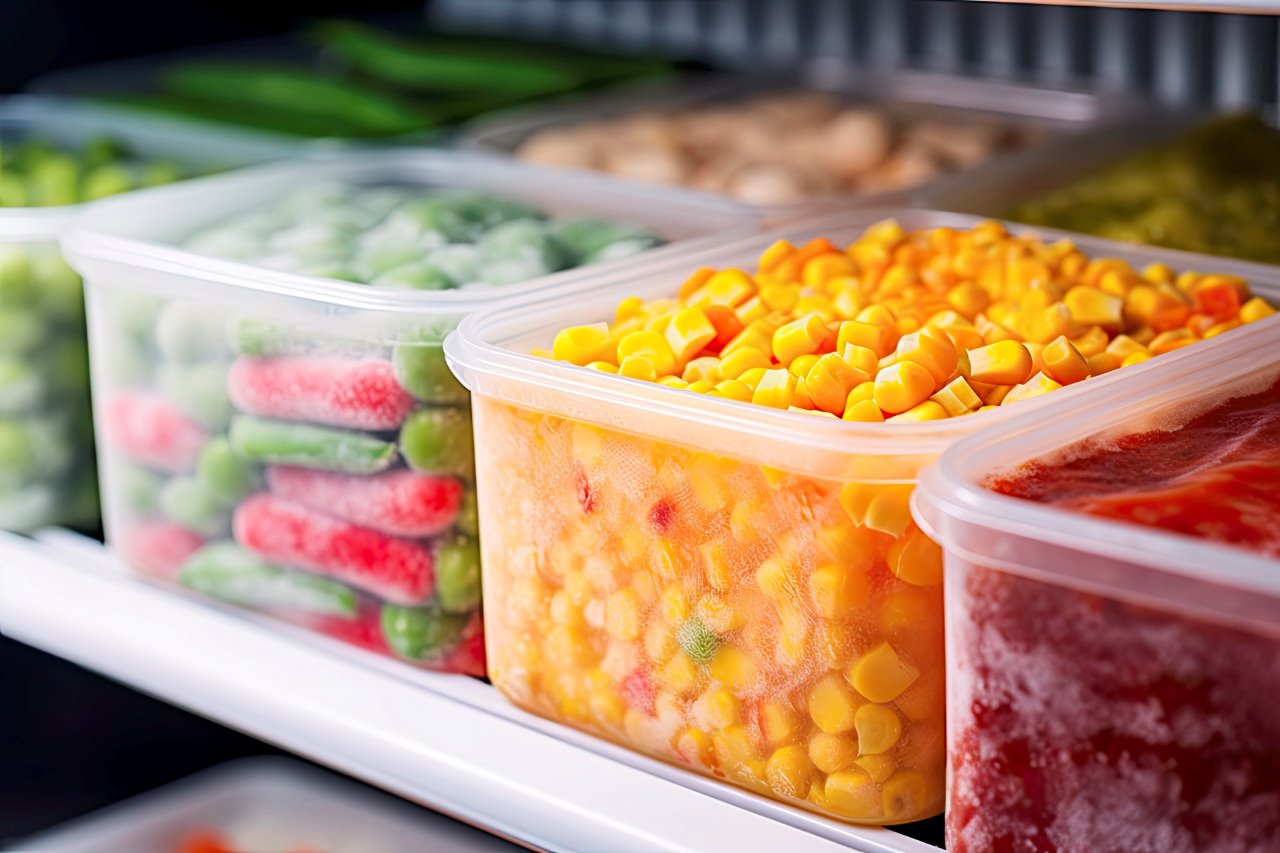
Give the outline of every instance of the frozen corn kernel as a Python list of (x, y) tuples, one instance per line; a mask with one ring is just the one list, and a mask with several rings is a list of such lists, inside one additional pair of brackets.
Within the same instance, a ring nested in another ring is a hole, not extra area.
[(1277, 310), (1260, 297), (1254, 297), (1243, 304), (1239, 313), (1239, 319), (1245, 323), (1251, 323), (1272, 316)]
[(657, 370), (650, 359), (641, 355), (634, 355), (622, 359), (617, 374), (625, 377), (649, 381), (656, 381), (658, 376)]
[(930, 399), (920, 403), (905, 412), (898, 414), (886, 419), (889, 422), (897, 423), (944, 420), (951, 416), (940, 403)]
[(874, 353), (877, 360), (891, 353), (896, 343), (896, 335), (890, 326), (854, 320), (840, 323), (837, 339), (837, 351), (843, 353), (850, 344), (870, 350)]
[(899, 579), (917, 586), (930, 586), (940, 584), (942, 580), (943, 562), (941, 548), (911, 522), (905, 534), (899, 537), (890, 547), (886, 553), (886, 560), (890, 569)]
[(711, 677), (730, 689), (739, 692), (748, 688), (755, 679), (756, 663), (748, 652), (733, 645), (722, 645), (709, 665), (709, 673)]
[(677, 361), (683, 363), (689, 361), (716, 338), (717, 330), (703, 311), (695, 308), (686, 308), (678, 312), (673, 316), (664, 333), (667, 342)]
[(731, 379), (737, 379), (749, 370), (757, 368), (768, 370), (771, 365), (771, 359), (765, 352), (753, 347), (744, 347), (734, 351), (720, 360), (718, 370), (720, 378)]
[(1147, 361), (1153, 357), (1149, 352), (1134, 352), (1124, 357), (1121, 363), (1121, 367), (1129, 367)]
[(859, 751), (861, 755), (877, 755), (888, 751), (896, 745), (902, 734), (902, 727), (900, 719), (894, 711), (885, 705), (870, 703), (860, 707), (855, 714), (855, 727), (858, 737)]
[(878, 818), (883, 812), (883, 798), (879, 787), (863, 769), (855, 767), (849, 770), (828, 775), (825, 783), (824, 794), (830, 808), (838, 813), (856, 817), (863, 820)]
[(927, 785), (925, 778), (918, 772), (907, 770), (896, 773), (883, 784), (882, 805), (884, 814), (890, 819), (901, 820), (919, 814), (926, 805)]
[(784, 797), (804, 798), (807, 794), (814, 775), (815, 768), (803, 746), (792, 744), (776, 750), (770, 757), (767, 764), (766, 775), (770, 788), (777, 794)]
[(866, 772), (873, 782), (881, 784), (891, 777), (896, 770), (897, 764), (892, 754), (885, 752), (876, 754), (864, 755), (859, 758), (853, 763), (859, 768)]
[(842, 417), (843, 420), (862, 422), (884, 422), (885, 418), (879, 406), (873, 400), (865, 399), (856, 401), (847, 406)]
[(1088, 326), (1096, 325), (1109, 330), (1118, 330), (1124, 326), (1123, 314), (1124, 299), (1093, 287), (1081, 286), (1068, 290), (1064, 297), (1064, 303), (1070, 312), (1071, 317), (1075, 322)]
[(808, 710), (813, 723), (822, 731), (828, 734), (840, 734), (854, 729), (856, 712), (861, 702), (840, 675), (832, 673), (815, 684), (810, 690), (808, 700)]
[(1024, 382), (1030, 376), (1032, 364), (1031, 355), (1023, 344), (1013, 340), (1005, 340), (990, 344), (968, 352), (970, 371), (969, 377), (975, 381), (996, 385), (1014, 385)]
[(954, 379), (933, 395), (930, 399), (940, 405), (950, 417), (956, 417), (977, 410), (982, 404), (979, 397), (963, 376)]
[(628, 358), (641, 357), (648, 360), (658, 375), (666, 375), (675, 372), (677, 364), (676, 357), (666, 339), (658, 332), (646, 330), (629, 333), (618, 341), (616, 353), (621, 368)]
[(904, 412), (925, 401), (934, 393), (937, 384), (933, 375), (925, 368), (913, 362), (908, 361), (894, 364), (879, 371), (876, 377), (873, 398), (877, 406), (883, 411), (890, 414), (898, 414)]
[(1004, 398), (1002, 405), (1006, 405), (1054, 391), (1064, 387), (1060, 383), (1042, 373), (1038, 373), (1025, 382), (1014, 387)]
[(829, 353), (818, 358), (805, 376), (806, 389), (811, 400), (816, 408), (838, 415), (844, 413), (849, 394), (854, 388), (870, 379), (868, 373), (852, 366), (838, 355)]
[(565, 361), (582, 366), (598, 361), (612, 361), (615, 356), (613, 339), (608, 324), (598, 323), (564, 329), (555, 336), (551, 353), (555, 359)]
[(858, 749), (856, 740), (847, 735), (831, 734), (819, 731), (811, 737), (808, 744), (808, 756), (813, 765), (824, 774), (831, 774), (853, 767), (858, 757)]
[(816, 352), (827, 336), (827, 329), (821, 316), (817, 314), (808, 314), (781, 326), (773, 333), (772, 344), (774, 356), (780, 364), (790, 364), (793, 359), (799, 356)]
[(756, 404), (773, 408), (785, 409), (790, 406), (795, 396), (797, 381), (786, 369), (776, 369), (766, 371), (754, 390), (751, 402)]
[(1061, 385), (1073, 384), (1089, 377), (1089, 368), (1087, 360), (1066, 336), (1060, 336), (1047, 345), (1041, 355), (1043, 363), (1042, 370), (1052, 379)]
[(891, 702), (919, 676), (919, 670), (901, 659), (890, 643), (883, 642), (861, 657), (851, 668), (850, 681), (859, 694), (872, 702), (883, 703)]

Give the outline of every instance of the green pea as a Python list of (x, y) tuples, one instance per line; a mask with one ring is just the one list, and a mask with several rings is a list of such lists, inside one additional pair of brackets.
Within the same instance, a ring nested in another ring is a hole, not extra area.
[(201, 535), (210, 537), (219, 535), (229, 530), (230, 519), (224, 504), (213, 495), (198, 478), (181, 476), (170, 479), (163, 485), (158, 496), (158, 507), (167, 518)]
[(481, 571), (479, 542), (471, 537), (458, 537), (442, 544), (437, 551), (435, 564), (436, 580), (436, 600), (441, 608), (448, 613), (461, 613), (470, 611), (479, 606), (481, 595)]
[(474, 487), (466, 487), (464, 492), (455, 525), (460, 532), (473, 537), (478, 535), (479, 520), (478, 515), (477, 494)]
[(162, 393), (171, 400), (178, 409), (197, 422), (211, 430), (221, 430), (226, 428), (234, 413), (227, 388), (226, 377), (226, 368), (223, 364), (214, 362), (185, 366), (174, 364), (165, 364), (160, 367), (158, 384)]
[(234, 505), (253, 491), (257, 483), (255, 467), (235, 453), (226, 437), (219, 436), (210, 440), (202, 451), (197, 464), (197, 478), (214, 498), (225, 506)]
[(398, 657), (416, 663), (422, 663), (439, 657), (457, 644), (469, 619), (468, 615), (447, 614), (432, 606), (414, 608), (384, 603), (381, 612), (381, 629), (387, 644)]
[(720, 644), (719, 638), (705, 626), (703, 622), (696, 616), (690, 616), (677, 631), (677, 641), (684, 653), (693, 661), (697, 663), (709, 663), (714, 656)]
[(463, 405), (470, 398), (467, 390), (457, 380), (447, 366), (441, 344), (429, 342), (420, 343), (407, 342), (396, 345), (393, 352), (393, 369), (398, 383), (415, 398), (424, 402), (445, 405)]
[(164, 478), (139, 466), (120, 460), (116, 460), (118, 467), (113, 467), (109, 474), (109, 482), (114, 482), (113, 492), (117, 494), (124, 505), (132, 514), (139, 516), (148, 515), (155, 511), (159, 494), (164, 482)]
[(400, 289), (435, 290), (447, 290), (456, 287), (455, 282), (439, 267), (428, 261), (416, 261), (397, 267), (379, 275), (370, 282), (373, 286)]
[(465, 408), (422, 408), (412, 413), (400, 430), (400, 451), (411, 468), (418, 471), (437, 473), (447, 473), (469, 476), (474, 464), (473, 442), (470, 413)]

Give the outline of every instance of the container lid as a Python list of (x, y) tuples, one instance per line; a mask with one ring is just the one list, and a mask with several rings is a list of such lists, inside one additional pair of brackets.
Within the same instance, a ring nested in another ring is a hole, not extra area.
[[(95, 137), (109, 136), (127, 143), (140, 159), (167, 159), (195, 169), (228, 168), (296, 156), (305, 149), (300, 144), (248, 132), (210, 130), (177, 120), (149, 117), (102, 108), (67, 99), (21, 95), (0, 100), (0, 143), (35, 135), (73, 149)], [(74, 219), (83, 205), (0, 208), (0, 240), (27, 241), (55, 239)]]
[(1171, 428), (1225, 400), (1263, 390), (1280, 375), (1280, 318), (1280, 314), (1212, 339), (1212, 345), (1196, 345), (1122, 371), (1132, 381), (1109, 383), (1085, 381), (1076, 394), (1049, 394), (1036, 412), (1019, 406), (1018, 414), (951, 446), (923, 475), (912, 500), (916, 522), (951, 554), (978, 565), (1106, 596), (1280, 634), (1280, 562), (1249, 551), (1166, 531), (1108, 519), (990, 491), (983, 484), (990, 475), (1011, 470), (1085, 440)]
[[(684, 278), (698, 266), (752, 268), (763, 250), (781, 238), (799, 244), (822, 235), (838, 243), (853, 241), (869, 225), (892, 216), (907, 230), (941, 227), (970, 228), (982, 220), (976, 217), (916, 209), (868, 209), (815, 219), (642, 270), (600, 274), (585, 290), (577, 288), (534, 306), (490, 311), (468, 317), (446, 341), (446, 358), (462, 382), (473, 391), (528, 408), (690, 446), (810, 476), (843, 480), (913, 482), (919, 470), (953, 441), (1003, 421), (1014, 407), (945, 420), (896, 424), (848, 422), (691, 393), (530, 355), (531, 348), (549, 348), (556, 332), (565, 327), (611, 320), (618, 302), (629, 295), (650, 298), (674, 296)], [(1071, 235), (1081, 250), (1098, 257), (1119, 257), (1139, 265), (1163, 260), (1176, 269), (1233, 272), (1246, 278), (1257, 290), (1280, 302), (1280, 269)], [(1018, 413), (1038, 409), (1049, 398), (1074, 400), (1083, 386), (1126, 387), (1141, 381), (1145, 365), (1137, 365), (1017, 404)], [(1054, 238), (1062, 232), (1011, 225), (1011, 229)], [(1189, 347), (1160, 357), (1161, 362), (1180, 362)]]
[[(368, 310), (421, 310), (466, 313), (496, 302), (530, 296), (550, 286), (572, 283), (619, 264), (639, 266), (713, 244), (722, 237), (737, 237), (757, 231), (756, 219), (741, 205), (702, 193), (657, 187), (637, 192), (633, 186), (606, 177), (524, 165), (501, 158), (445, 151), (397, 149), (334, 154), (328, 157), (263, 166), (134, 193), (93, 203), (65, 236), (62, 245), (73, 266), (101, 261), (121, 263), (215, 281), (256, 291)], [(301, 187), (332, 182), (384, 186), (423, 186), (476, 189), (527, 202), (552, 215), (587, 215), (646, 227), (664, 237), (668, 244), (629, 257), (566, 270), (512, 285), (442, 291), (390, 289), (267, 269), (248, 263), (200, 255), (175, 245), (202, 228), (276, 200)]]

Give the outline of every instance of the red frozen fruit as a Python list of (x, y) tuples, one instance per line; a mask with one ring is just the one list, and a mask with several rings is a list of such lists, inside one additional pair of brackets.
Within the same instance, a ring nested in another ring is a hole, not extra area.
[(664, 535), (670, 530), (674, 522), (675, 509), (671, 502), (665, 499), (660, 499), (651, 506), (648, 516), (649, 523), (652, 530), (659, 535)]
[(649, 716), (656, 716), (656, 690), (650, 674), (647, 668), (641, 666), (628, 674), (619, 684), (619, 693), (627, 705), (631, 708)]
[(205, 430), (160, 396), (141, 392), (119, 392), (107, 398), (103, 410), (103, 428), (107, 444), (114, 450), (142, 466), (165, 473), (182, 473), (193, 469), (201, 450), (209, 437)]
[(133, 523), (124, 528), (115, 538), (115, 545), (125, 562), (143, 575), (164, 581), (173, 581), (186, 560), (204, 544), (202, 537), (182, 526), (168, 521), (153, 520)]
[(375, 603), (367, 600), (361, 603), (355, 618), (332, 615), (312, 617), (302, 620), (311, 629), (330, 637), (363, 649), (388, 656), (392, 654), (383, 637), (381, 626), (381, 608)]
[(271, 358), (238, 358), (228, 372), (228, 391), (232, 402), (240, 411), (257, 416), (358, 429), (393, 430), (403, 424), (413, 407), (413, 400), (396, 381), (391, 363), (385, 360), (287, 356)]
[(454, 477), (423, 474), (401, 469), (370, 476), (360, 476), (289, 466), (271, 466), (266, 473), (268, 488), (273, 495), (352, 523), (406, 538), (430, 536), (448, 529), (456, 520), (463, 496), (463, 485)]
[(475, 613), (462, 631), (460, 639), (453, 649), (432, 664), (432, 668), (445, 672), (482, 677), (486, 674), (483, 622), (480, 613)]
[(575, 486), (577, 499), (584, 513), (590, 514), (595, 509), (595, 495), (585, 472), (579, 467), (574, 470)]
[(430, 545), (393, 536), (320, 513), (294, 502), (261, 493), (244, 500), (234, 512), (233, 529), (236, 540), (244, 547), (272, 563), (330, 576), (398, 604), (417, 605), (428, 601), (434, 590), (434, 567)]

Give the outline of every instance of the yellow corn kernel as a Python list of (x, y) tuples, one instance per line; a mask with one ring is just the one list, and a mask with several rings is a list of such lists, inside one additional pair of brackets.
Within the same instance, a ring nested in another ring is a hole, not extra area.
[(900, 224), (895, 219), (886, 219), (869, 226), (863, 233), (860, 240), (874, 243), (887, 248), (892, 248), (906, 239), (906, 233)]
[(726, 644), (718, 649), (708, 668), (711, 677), (731, 690), (739, 692), (749, 689), (754, 683), (757, 673), (756, 663), (749, 653), (739, 647)]
[(806, 391), (816, 408), (838, 415), (843, 414), (850, 392), (859, 385), (868, 381), (869, 377), (867, 373), (852, 366), (838, 355), (834, 353), (828, 353), (815, 360), (805, 377)]
[(772, 369), (767, 371), (755, 388), (752, 399), (752, 403), (780, 409), (785, 409), (791, 405), (795, 395), (797, 379), (784, 369)]
[(757, 757), (757, 751), (747, 730), (742, 725), (734, 725), (713, 734), (711, 738), (717, 762), (720, 768), (727, 771), (737, 771), (744, 765)]
[(775, 269), (782, 260), (795, 254), (796, 250), (795, 246), (788, 241), (784, 239), (771, 244), (762, 254), (758, 263), (759, 272), (767, 273)]
[(1147, 352), (1133, 352), (1123, 358), (1121, 363), (1121, 367), (1129, 367), (1146, 361), (1152, 358), (1151, 354)]
[(1242, 305), (1239, 312), (1239, 318), (1244, 323), (1252, 323), (1275, 314), (1277, 310), (1260, 297), (1253, 297)]
[(696, 393), (705, 394), (714, 389), (715, 383), (709, 380), (700, 380), (690, 383), (686, 386), (686, 390)]
[(562, 625), (556, 625), (546, 635), (546, 653), (549, 663), (553, 666), (564, 669), (577, 669), (589, 663), (593, 656), (592, 649), (586, 637), (580, 630)]
[(1122, 334), (1117, 336), (1109, 342), (1105, 348), (1105, 351), (1119, 356), (1122, 358), (1136, 352), (1146, 353), (1148, 351), (1146, 346), (1127, 335)]
[[(1015, 386), (1004, 398), (1001, 405), (1007, 405), (1057, 390), (1064, 386), (1043, 373), (1037, 373), (1024, 383)], [(1110, 355), (1104, 353), (1100, 355)]]
[(968, 352), (970, 367), (970, 379), (978, 382), (996, 385), (1015, 385), (1026, 381), (1030, 375), (1032, 366), (1032, 358), (1025, 346), (1015, 340), (1005, 340), (992, 343)]
[(855, 723), (855, 714), (861, 702), (841, 676), (832, 672), (815, 684), (810, 690), (808, 700), (808, 708), (811, 719), (820, 730), (828, 734), (840, 734), (853, 730)]
[(924, 778), (919, 772), (904, 770), (896, 773), (883, 785), (882, 796), (882, 809), (885, 816), (898, 821), (920, 816), (928, 805), (926, 801), (927, 784)]
[(642, 316), (645, 312), (646, 308), (644, 300), (639, 297), (632, 296), (624, 299), (618, 304), (615, 314), (615, 321), (620, 322), (632, 318)]
[(876, 755), (889, 751), (901, 737), (902, 730), (901, 721), (893, 710), (882, 704), (867, 704), (860, 707), (855, 714), (855, 729), (858, 735), (859, 751), (861, 755)]
[(874, 350), (850, 342), (838, 348), (839, 356), (850, 366), (865, 373), (869, 379), (873, 379), (878, 369), (879, 358)]
[(768, 369), (764, 367), (753, 367), (741, 373), (737, 378), (737, 380), (747, 385), (754, 390), (764, 376)]
[(677, 369), (676, 357), (666, 339), (658, 332), (646, 330), (627, 334), (618, 341), (617, 354), (620, 366), (624, 365), (629, 357), (643, 357), (650, 362), (657, 374), (664, 375), (675, 373)]
[[(656, 313), (645, 322), (642, 329), (637, 331), (651, 331), (658, 334), (663, 335), (669, 326), (671, 320), (675, 313), (674, 309)], [(614, 328), (615, 337), (620, 339), (631, 332), (624, 332), (620, 329)]]
[(708, 305), (720, 305), (732, 308), (737, 306), (756, 294), (756, 285), (752, 278), (742, 270), (734, 269), (727, 269), (714, 272), (703, 285), (689, 295), (686, 301), (689, 306), (702, 308)]
[(876, 377), (873, 398), (877, 406), (886, 413), (897, 414), (907, 411), (930, 397), (935, 390), (937, 385), (935, 378), (927, 369), (914, 362), (908, 361), (894, 364), (879, 371)]
[(671, 626), (679, 626), (687, 619), (689, 611), (688, 601), (683, 590), (677, 582), (666, 587), (662, 594), (660, 605), (664, 620)]
[(981, 405), (981, 400), (963, 376), (959, 376), (953, 380), (933, 395), (930, 399), (940, 405), (950, 417), (956, 417), (977, 410)]
[(738, 698), (723, 687), (710, 688), (704, 695), (704, 703), (711, 723), (718, 728), (724, 728), (740, 722), (740, 703)]
[(788, 365), (788, 370), (799, 379), (807, 375), (808, 371), (816, 364), (820, 357), (818, 354), (806, 354), (797, 357)]
[(766, 778), (770, 787), (777, 796), (798, 798), (802, 799), (806, 797), (814, 776), (814, 767), (810, 760), (804, 747), (792, 743), (777, 750), (769, 758), (766, 770)]
[(712, 356), (706, 356), (692, 359), (685, 365), (681, 378), (687, 383), (703, 380), (718, 381), (722, 378), (720, 372), (720, 359)]
[(957, 354), (954, 346), (944, 334), (941, 341), (937, 336), (926, 332), (917, 332), (902, 336), (897, 345), (895, 353), (900, 361), (912, 361), (926, 368), (933, 377), (937, 386), (945, 383), (954, 373), (957, 363)]
[(1149, 326), (1158, 332), (1178, 327), (1184, 323), (1190, 312), (1185, 295), (1167, 285), (1141, 285), (1131, 289), (1125, 298), (1124, 316), (1131, 324)]
[(695, 308), (686, 308), (675, 313), (665, 329), (664, 336), (677, 361), (682, 363), (687, 362), (714, 340), (717, 335), (716, 329), (703, 311)]
[(775, 555), (762, 562), (755, 572), (757, 584), (763, 593), (770, 598), (777, 599), (784, 597), (792, 586), (792, 581), (788, 578), (787, 561), (782, 555)]
[(1122, 362), (1120, 358), (1111, 353), (1104, 351), (1095, 354), (1087, 358), (1090, 370), (1091, 376), (1098, 376), (1107, 373), (1120, 367)]
[(1098, 326), (1091, 326), (1083, 333), (1073, 339), (1072, 343), (1081, 354), (1087, 358), (1104, 351), (1109, 343), (1109, 337), (1105, 330)]
[(919, 723), (934, 717), (941, 717), (945, 709), (945, 676), (942, 666), (937, 666), (927, 670), (908, 688), (894, 700), (894, 707), (913, 723)]
[(1175, 273), (1169, 266), (1161, 262), (1157, 262), (1149, 265), (1142, 270), (1141, 277), (1147, 281), (1153, 283), (1163, 283), (1170, 284), (1174, 282), (1175, 278)]
[(810, 592), (818, 611), (826, 618), (834, 619), (844, 616), (868, 600), (870, 596), (869, 576), (858, 566), (830, 563), (815, 568), (810, 578)]
[(677, 654), (659, 671), (658, 679), (669, 692), (678, 697), (687, 697), (696, 691), (699, 685), (700, 674), (695, 664), (684, 654)]
[(808, 260), (804, 265), (802, 272), (802, 279), (804, 284), (812, 286), (820, 286), (835, 278), (853, 276), (857, 271), (854, 266), (852, 259), (842, 253), (827, 253)]
[(863, 399), (855, 401), (847, 406), (843, 414), (843, 420), (858, 422), (878, 423), (885, 420), (883, 413), (878, 405), (872, 400)]
[(1203, 335), (1203, 339), (1208, 339), (1241, 326), (1243, 322), (1238, 319), (1234, 319), (1218, 323), (1206, 329)]
[[(743, 326), (766, 316), (770, 309), (757, 294), (733, 309), (732, 316), (738, 326)], [(709, 317), (715, 316), (712, 311), (723, 306), (712, 306), (706, 309)]]
[(802, 723), (800, 715), (785, 699), (771, 698), (762, 703), (759, 710), (759, 721), (762, 734), (770, 745), (779, 745), (791, 739)]
[(950, 416), (942, 405), (930, 399), (924, 401), (905, 412), (895, 415), (887, 419), (887, 422), (895, 423), (929, 421), (946, 419)]
[(857, 320), (849, 320), (841, 323), (837, 335), (837, 352), (845, 353), (848, 345), (852, 344), (873, 351), (877, 360), (891, 353), (896, 345), (896, 334), (890, 326), (870, 323)]
[(717, 383), (709, 395), (748, 403), (752, 401), (753, 393), (752, 387), (738, 380), (729, 379)]
[(619, 368), (610, 362), (604, 361), (595, 361), (585, 365), (587, 368), (601, 372), (615, 374), (619, 373)]
[[(984, 341), (989, 345), (1005, 341), (1016, 341), (1017, 335), (1007, 327), (989, 317), (985, 314), (981, 314), (976, 319), (974, 325)], [(972, 348), (969, 352), (973, 352)]]
[(775, 358), (782, 364), (789, 364), (798, 356), (816, 352), (827, 337), (827, 331), (825, 323), (820, 315), (813, 313), (784, 324), (775, 331), (772, 338), (772, 347)]
[(1159, 355), (1196, 342), (1197, 338), (1189, 329), (1183, 328), (1162, 332), (1153, 339), (1149, 347), (1150, 351), (1153, 355)]
[(766, 353), (754, 347), (744, 346), (726, 355), (720, 359), (719, 370), (720, 377), (724, 379), (736, 379), (748, 370), (755, 368), (762, 368), (768, 370), (771, 365), (770, 359)]
[(893, 756), (886, 752), (876, 754), (864, 755), (858, 758), (853, 764), (865, 771), (876, 784), (881, 784), (894, 774), (896, 767), (896, 762)]
[(694, 271), (682, 284), (678, 291), (678, 298), (680, 302), (685, 302), (703, 287), (716, 271), (709, 267), (701, 267)]
[(658, 378), (657, 383), (664, 386), (682, 390), (688, 388), (690, 383), (678, 377), (672, 376), (667, 376)]
[(1116, 331), (1124, 326), (1123, 314), (1124, 299), (1096, 288), (1087, 286), (1080, 286), (1069, 289), (1062, 299), (1074, 321), (1083, 325), (1090, 326), (1094, 325)]
[(690, 728), (681, 733), (675, 740), (675, 749), (681, 757), (692, 764), (710, 768), (714, 766), (715, 758), (714, 747), (710, 735), (699, 729)]
[(948, 303), (954, 311), (971, 321), (984, 311), (990, 302), (990, 296), (984, 289), (975, 283), (970, 282), (958, 285), (950, 289), (946, 297)]
[(872, 702), (881, 703), (891, 702), (918, 678), (920, 670), (900, 658), (893, 646), (887, 640), (865, 654), (850, 669), (850, 681), (859, 694)]
[(552, 354), (554, 359), (569, 362), (582, 367), (596, 361), (612, 361), (615, 356), (615, 344), (608, 325), (604, 323), (598, 323), (567, 328), (557, 333), (553, 341)]
[(852, 768), (846, 771), (838, 772), (827, 776), (824, 788), (824, 795), (831, 810), (849, 817), (867, 820), (879, 818), (883, 811), (883, 799), (879, 787), (862, 768)]
[(1043, 372), (1062, 385), (1069, 385), (1087, 378), (1090, 374), (1087, 360), (1066, 336), (1060, 336), (1047, 345), (1042, 354)]
[(634, 589), (622, 589), (611, 594), (606, 601), (605, 614), (605, 627), (609, 634), (617, 639), (625, 641), (634, 641), (640, 637), (641, 625), (640, 603)]
[(798, 301), (798, 292), (794, 287), (781, 283), (763, 284), (759, 291), (759, 298), (765, 307), (772, 311), (780, 311), (789, 312), (793, 311)]
[(904, 535), (900, 537), (891, 545), (886, 553), (886, 560), (890, 569), (899, 579), (916, 586), (933, 586), (942, 583), (943, 559), (940, 547), (912, 523)]
[(911, 493), (914, 487), (910, 484), (876, 484), (869, 487), (871, 494), (862, 523), (868, 528), (896, 537), (901, 535), (912, 524), (909, 505)]
[(672, 659), (679, 647), (675, 631), (672, 627), (659, 620), (652, 620), (645, 630), (643, 645), (646, 653), (652, 662), (660, 666), (664, 665)]
[(620, 376), (653, 382), (657, 380), (658, 376), (655, 366), (646, 356), (634, 355), (622, 359), (618, 372)]
[(824, 774), (831, 774), (844, 770), (854, 765), (858, 757), (858, 748), (855, 740), (846, 735), (818, 732), (810, 738), (808, 746), (808, 756), (813, 765)]

